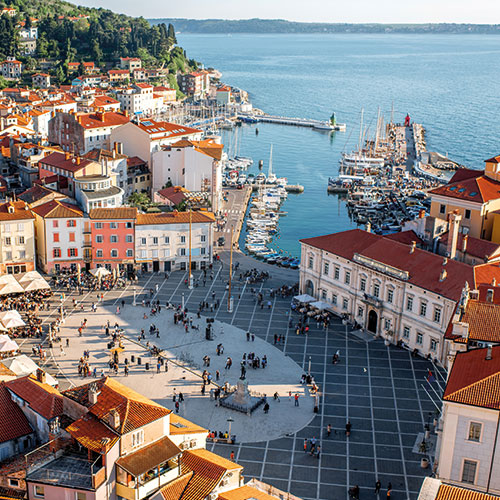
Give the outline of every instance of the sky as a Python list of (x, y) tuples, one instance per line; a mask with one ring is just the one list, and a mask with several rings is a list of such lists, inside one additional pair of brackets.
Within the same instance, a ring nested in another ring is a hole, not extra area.
[(95, 7), (102, 7), (134, 16), (152, 17), (204, 19), (211, 18), (236, 19), (260, 18), (267, 19), (283, 19), (307, 22), (388, 23), (414, 23), (437, 22), (500, 24), (500, 0), (324, 0), (150, 0), (72, 0), (77, 4)]

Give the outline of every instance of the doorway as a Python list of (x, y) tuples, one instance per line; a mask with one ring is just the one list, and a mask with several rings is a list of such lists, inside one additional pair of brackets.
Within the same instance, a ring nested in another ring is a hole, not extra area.
[(368, 323), (367, 330), (375, 334), (377, 333), (378, 316), (376, 312), (377, 311), (372, 310), (369, 312), (368, 319)]

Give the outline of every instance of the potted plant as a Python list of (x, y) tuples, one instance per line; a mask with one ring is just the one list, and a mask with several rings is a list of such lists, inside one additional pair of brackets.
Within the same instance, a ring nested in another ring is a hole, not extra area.
[(421, 458), (421, 468), (425, 469), (428, 468), (429, 464), (429, 460), (425, 457)]

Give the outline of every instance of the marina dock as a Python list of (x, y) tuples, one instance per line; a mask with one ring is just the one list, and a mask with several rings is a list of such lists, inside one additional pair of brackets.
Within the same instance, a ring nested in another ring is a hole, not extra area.
[[(301, 193), (304, 191), (304, 187), (301, 185), (296, 184), (298, 185), (286, 185), (284, 189), (288, 192), (295, 193)], [(270, 188), (276, 187), (276, 185), (272, 184), (253, 184), (252, 186), (252, 190), (254, 191), (258, 191), (261, 187), (265, 189)]]
[(346, 124), (338, 123), (331, 125), (330, 122), (311, 119), (277, 116), (263, 113), (258, 115), (240, 115), (238, 118), (247, 123), (270, 123), (293, 126), (306, 127), (313, 128), (317, 130), (328, 131), (346, 131)]

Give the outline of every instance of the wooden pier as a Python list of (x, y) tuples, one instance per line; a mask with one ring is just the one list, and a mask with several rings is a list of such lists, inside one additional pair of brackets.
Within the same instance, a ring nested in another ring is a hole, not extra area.
[(329, 131), (346, 131), (346, 124), (340, 123), (333, 125), (326, 121), (310, 119), (287, 117), (264, 114), (257, 115), (240, 115), (239, 118), (243, 121), (251, 123), (272, 123), (277, 124), (312, 128), (328, 132)]

